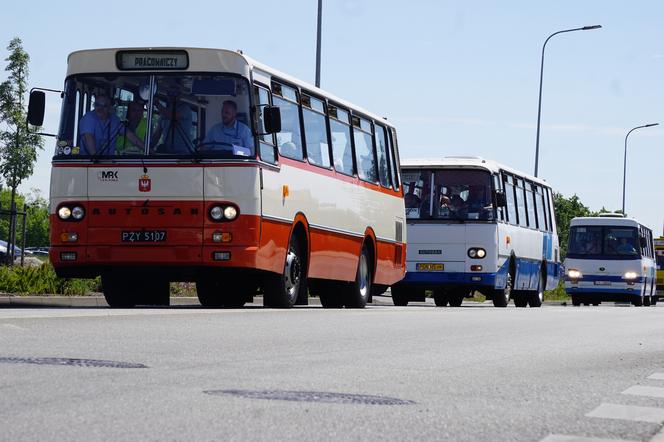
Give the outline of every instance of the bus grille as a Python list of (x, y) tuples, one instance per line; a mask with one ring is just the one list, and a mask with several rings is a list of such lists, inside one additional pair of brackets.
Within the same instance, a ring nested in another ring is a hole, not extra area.
[(397, 220), (395, 223), (395, 241), (398, 242), (403, 242), (403, 224), (402, 222)]

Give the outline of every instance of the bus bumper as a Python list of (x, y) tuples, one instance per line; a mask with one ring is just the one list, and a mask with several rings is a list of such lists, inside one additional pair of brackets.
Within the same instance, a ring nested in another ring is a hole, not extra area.
[(476, 273), (454, 272), (406, 272), (405, 278), (398, 285), (441, 286), (448, 286), (452, 287), (461, 286), (467, 287), (470, 289), (476, 288), (478, 291), (482, 288), (495, 288), (497, 275), (496, 273)]

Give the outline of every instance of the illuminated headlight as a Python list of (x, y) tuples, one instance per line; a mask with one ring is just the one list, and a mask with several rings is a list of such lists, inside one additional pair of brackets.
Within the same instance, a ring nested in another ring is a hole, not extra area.
[(71, 209), (68, 208), (70, 207), (62, 206), (58, 211), (58, 215), (60, 219), (65, 220), (69, 220), (72, 215)]
[(486, 252), (484, 249), (480, 248), (470, 248), (467, 253), (470, 258), (475, 259), (481, 259), (485, 257), (486, 256)]
[(571, 279), (579, 279), (582, 277), (582, 273), (578, 270), (574, 269), (569, 269), (567, 273), (567, 276)]
[(626, 272), (623, 278), (626, 280), (635, 280), (638, 276), (636, 272)]
[(222, 219), (224, 215), (223, 214), (224, 212), (221, 206), (213, 206), (210, 210), (210, 217), (214, 220), (218, 221)]
[(81, 220), (85, 215), (85, 211), (82, 207), (78, 206), (75, 206), (71, 211), (71, 216), (73, 216), (73, 218), (77, 220)]
[(486, 255), (486, 251), (483, 249), (477, 249), (477, 257), (480, 258), (484, 258)]
[(223, 210), (223, 214), (226, 219), (230, 220), (234, 220), (237, 216), (237, 210), (236, 208), (232, 206), (228, 206)]

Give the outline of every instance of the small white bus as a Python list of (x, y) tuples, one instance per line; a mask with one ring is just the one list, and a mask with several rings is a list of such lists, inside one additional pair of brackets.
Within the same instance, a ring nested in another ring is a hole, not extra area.
[(570, 227), (568, 252), (565, 261), (566, 276), (565, 281), (566, 292), (572, 297), (573, 305), (590, 304), (598, 305), (601, 301), (629, 301), (635, 306), (656, 304), (656, 270), (654, 245), (652, 231), (634, 219), (613, 215), (606, 216), (573, 218)]
[(408, 241), (405, 279), (392, 287), (392, 297), (395, 305), (407, 305), (409, 301), (424, 300), (425, 291), (432, 291), (436, 306), (460, 306), (466, 297), (471, 297), (474, 291), (482, 292), (497, 307), (505, 307), (512, 298), (517, 307), (539, 307), (543, 303), (543, 290), (556, 288), (560, 275), (559, 247), (555, 221), (552, 190), (546, 182), (490, 160), (474, 157), (446, 157), (441, 159), (403, 161), (401, 169), (405, 195)]

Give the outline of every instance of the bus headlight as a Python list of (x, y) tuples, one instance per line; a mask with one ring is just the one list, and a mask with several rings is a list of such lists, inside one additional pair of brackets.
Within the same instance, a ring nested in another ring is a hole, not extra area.
[(216, 221), (219, 221), (223, 219), (223, 211), (222, 207), (218, 206), (213, 206), (210, 210), (209, 214), (212, 219)]
[(481, 259), (485, 257), (486, 253), (485, 249), (481, 248), (470, 248), (467, 253), (470, 258), (473, 259)]
[(223, 214), (226, 219), (230, 220), (234, 220), (237, 216), (237, 210), (234, 206), (229, 206), (224, 209)]
[(70, 208), (65, 206), (64, 206), (58, 209), (58, 217), (62, 220), (67, 220), (71, 218), (72, 212)]
[(74, 219), (79, 220), (83, 219), (85, 215), (85, 210), (80, 206), (75, 206), (71, 211), (71, 215)]
[(582, 277), (582, 273), (578, 270), (574, 269), (569, 269), (567, 273), (568, 278), (571, 279), (579, 279)]
[(638, 276), (636, 272), (633, 272), (629, 271), (631, 272), (626, 272), (623, 277), (623, 279), (628, 280), (635, 280)]

